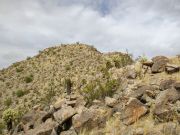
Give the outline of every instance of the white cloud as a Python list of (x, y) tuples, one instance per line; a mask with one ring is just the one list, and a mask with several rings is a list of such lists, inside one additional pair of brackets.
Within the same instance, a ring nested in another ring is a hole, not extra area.
[(176, 6), (180, 3), (178, 0), (158, 0), (160, 1), (152, 0), (151, 2), (148, 0), (115, 0), (111, 1), (107, 0), (99, 0), (95, 1), (83, 0), (60, 0), (47, 1), (43, 0), (1, 0), (0, 3), (0, 67), (5, 67), (13, 62), (23, 59), (28, 56), (31, 56), (37, 53), (39, 49), (42, 49), (58, 43), (70, 43), (78, 41), (89, 44), (94, 44), (100, 51), (124, 51), (127, 49), (136, 56), (144, 53), (149, 56), (160, 55), (174, 55), (180, 53), (180, 45), (179, 47), (180, 39), (180, 6)]

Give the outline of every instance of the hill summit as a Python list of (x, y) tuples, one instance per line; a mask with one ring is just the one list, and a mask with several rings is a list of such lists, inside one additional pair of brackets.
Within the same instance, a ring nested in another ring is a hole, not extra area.
[(160, 56), (154, 57), (151, 61), (144, 57), (140, 57), (137, 61), (133, 61), (131, 55), (119, 52), (102, 53), (92, 46), (76, 43), (77, 44), (64, 45), (48, 48), (39, 52), (39, 54), (31, 58), (29, 57), (23, 61), (15, 63), (6, 69), (0, 70), (0, 117), (0, 133), (5, 134), (22, 135), (66, 135), (89, 134), (97, 135), (101, 134), (114, 135), (126, 135), (131, 134), (135, 135), (154, 134), (160, 134), (165, 135), (167, 134), (178, 135), (180, 130), (179, 128), (180, 116), (179, 112), (180, 86), (180, 61), (179, 56), (171, 58)]

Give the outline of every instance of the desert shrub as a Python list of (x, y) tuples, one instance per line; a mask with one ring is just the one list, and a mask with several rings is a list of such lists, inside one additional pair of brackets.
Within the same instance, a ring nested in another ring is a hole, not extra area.
[(26, 76), (24, 80), (25, 80), (26, 83), (29, 83), (33, 81), (33, 75), (28, 75), (30, 76)]
[(71, 69), (70, 66), (71, 65), (65, 65), (65, 70), (68, 71)]
[(23, 70), (23, 68), (16, 68), (16, 72), (19, 73), (17, 72), (22, 72)]
[(12, 103), (12, 99), (9, 97), (5, 99), (4, 104), (5, 106), (9, 107)]
[(50, 103), (56, 94), (56, 91), (54, 89), (54, 83), (52, 82), (51, 81), (50, 86), (47, 90), (46, 88), (44, 93), (46, 94), (41, 98), (41, 102), (46, 105)]
[(27, 92), (22, 90), (17, 90), (15, 93), (17, 97), (21, 97), (25, 95)]
[(130, 64), (132, 64), (133, 61), (130, 55), (126, 54), (125, 55), (117, 56), (113, 58), (113, 61), (116, 68), (120, 68)]
[(106, 64), (106, 68), (109, 69), (113, 67), (113, 64), (109, 61), (107, 61)]
[(93, 100), (98, 99), (104, 99), (104, 97), (109, 96), (111, 97), (116, 90), (118, 89), (119, 85), (118, 81), (113, 79), (109, 79), (104, 83), (103, 83), (98, 80), (93, 81), (86, 85), (82, 91), (82, 95), (84, 96), (86, 101), (90, 104), (91, 104)]

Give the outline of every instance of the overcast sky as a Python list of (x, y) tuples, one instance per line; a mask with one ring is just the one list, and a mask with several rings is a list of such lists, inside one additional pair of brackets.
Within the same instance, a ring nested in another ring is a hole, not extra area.
[(25, 59), (26, 57), (35, 55), (38, 51), (56, 44), (65, 43), (72, 43), (77, 41), (95, 46), (99, 50), (104, 52), (111, 51), (124, 51), (127, 49), (136, 56), (144, 54), (150, 57), (157, 55), (175, 55), (180, 53), (180, 0), (0, 0), (0, 68), (8, 66), (14, 62)]

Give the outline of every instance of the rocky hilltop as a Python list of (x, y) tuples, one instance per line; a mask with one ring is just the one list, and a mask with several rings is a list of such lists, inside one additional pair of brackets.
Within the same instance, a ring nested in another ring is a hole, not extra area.
[(157, 56), (149, 60), (145, 57), (141, 57), (137, 60), (133, 61), (131, 55), (118, 52), (106, 53), (102, 53), (92, 46), (76, 43), (76, 44), (56, 46), (40, 51), (38, 55), (20, 62), (15, 63), (6, 69), (0, 70), (0, 134), (9, 135), (7, 134), (18, 135), (180, 135), (180, 56), (175, 56), (170, 58), (163, 56)]

